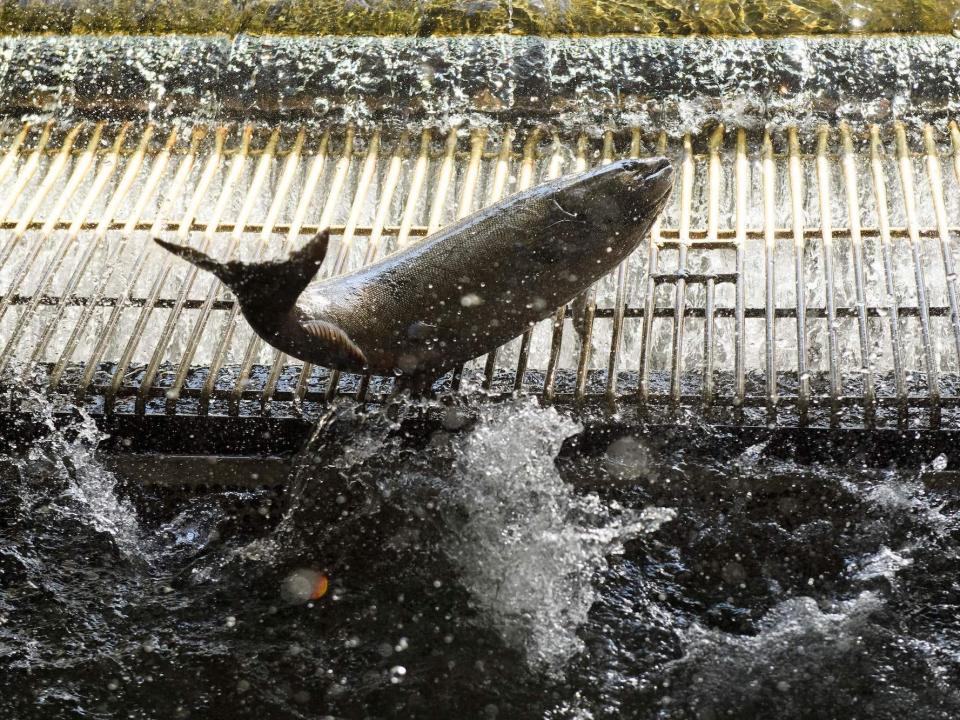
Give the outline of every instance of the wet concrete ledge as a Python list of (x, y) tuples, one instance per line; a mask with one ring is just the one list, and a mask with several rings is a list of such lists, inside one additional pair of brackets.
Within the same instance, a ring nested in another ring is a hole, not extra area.
[(634, 125), (687, 132), (717, 121), (741, 127), (828, 122), (936, 121), (960, 112), (960, 41), (950, 36), (779, 38), (547, 38), (500, 35), (444, 38), (302, 37), (239, 35), (235, 37), (162, 35), (28, 36), (0, 38), (0, 116), (10, 118), (162, 120), (185, 118), (203, 122), (241, 121), (373, 125), (478, 125), (507, 122), (577, 126)]
[[(939, 454), (953, 455), (960, 440), (960, 430), (953, 426), (937, 429), (914, 427), (902, 428), (762, 426), (708, 425), (693, 418), (671, 422), (647, 422), (632, 412), (622, 412), (615, 418), (603, 414), (576, 415), (584, 429), (564, 442), (560, 463), (566, 456), (602, 454), (615, 438), (637, 434), (656, 444), (681, 446), (715, 456), (739, 453), (753, 444), (767, 443), (769, 452), (803, 463), (856, 463), (865, 467), (918, 467), (930, 464)], [(164, 476), (177, 478), (176, 467), (214, 462), (210, 458), (224, 458), (236, 477), (255, 471), (252, 460), (268, 462), (275, 470), (263, 482), (272, 485), (311, 436), (315, 424), (307, 418), (156, 416), (115, 415), (92, 418), (105, 437), (99, 444), (97, 451), (113, 457), (138, 456), (124, 463), (146, 473), (155, 462), (171, 471)], [(82, 420), (74, 409), (46, 415), (0, 411), (0, 438), (9, 453), (22, 452), (38, 439), (54, 432), (68, 432)], [(404, 421), (397, 431), (413, 439), (448, 430), (441, 412), (435, 411)], [(350, 422), (329, 431), (326, 443), (333, 450), (350, 440)], [(955, 471), (931, 475), (929, 479), (956, 482), (958, 475)], [(471, 427), (470, 410), (463, 411), (467, 421), (453, 433)]]

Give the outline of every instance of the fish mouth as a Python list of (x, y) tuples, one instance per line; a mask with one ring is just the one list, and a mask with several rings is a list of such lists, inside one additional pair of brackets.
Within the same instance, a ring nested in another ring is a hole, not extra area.
[(632, 160), (626, 170), (630, 173), (637, 188), (647, 194), (658, 203), (666, 198), (673, 188), (674, 172), (671, 162), (666, 157), (656, 157), (642, 160)]

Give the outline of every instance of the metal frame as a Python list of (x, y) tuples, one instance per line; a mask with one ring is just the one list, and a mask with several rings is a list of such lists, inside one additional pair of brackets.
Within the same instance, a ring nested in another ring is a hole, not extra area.
[[(86, 402), (102, 397), (103, 412), (225, 414), (304, 412), (304, 404), (332, 400), (341, 392), (374, 401), (388, 391), (389, 379), (341, 377), (270, 351), (243, 324), (231, 296), (217, 281), (154, 249), (149, 236), (163, 233), (226, 257), (273, 257), (324, 226), (337, 238), (324, 273), (339, 273), (383, 256), (490, 202), (545, 179), (624, 156), (666, 153), (676, 161), (678, 181), (672, 206), (635, 255), (588, 293), (585, 341), (579, 344), (564, 308), (520, 339), (455, 372), (447, 384), (456, 391), (469, 376), (490, 393), (533, 392), (547, 402), (701, 409), (730, 408), (741, 422), (748, 408), (763, 408), (769, 421), (813, 423), (825, 408), (829, 424), (872, 423), (889, 407), (904, 424), (920, 410), (924, 421), (938, 427), (943, 409), (960, 405), (960, 315), (953, 248), (959, 234), (960, 128), (952, 121), (943, 133), (928, 125), (913, 137), (905, 127), (830, 127), (759, 134), (717, 126), (704, 135), (674, 138), (633, 128), (567, 137), (544, 127), (520, 133), (509, 127), (410, 131), (225, 126), (184, 128), (99, 124), (16, 126), (4, 137), (0, 173), (0, 373), (9, 386), (33, 379), (41, 389)], [(858, 345), (853, 368), (841, 325), (854, 321)], [(910, 259), (912, 287), (902, 286), (898, 256)], [(795, 324), (795, 348), (778, 327), (784, 321)], [(694, 255), (707, 269), (690, 267)], [(789, 243), (791, 264), (781, 256)]]

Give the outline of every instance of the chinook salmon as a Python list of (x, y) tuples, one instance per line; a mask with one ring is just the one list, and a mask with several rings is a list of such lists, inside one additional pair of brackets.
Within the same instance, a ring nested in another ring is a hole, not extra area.
[(620, 160), (580, 174), (562, 177), (507, 198), (446, 227), (417, 244), (350, 273), (311, 284), (327, 252), (329, 233), (324, 230), (283, 260), (263, 262), (219, 262), (194, 249), (155, 239), (166, 249), (215, 275), (234, 292), (247, 321), (267, 343), (302, 361), (344, 370), (400, 375), (402, 385), (428, 384), (445, 372), (506, 343), (565, 304), (617, 266), (638, 246), (667, 201), (672, 186), (673, 168), (665, 158)]

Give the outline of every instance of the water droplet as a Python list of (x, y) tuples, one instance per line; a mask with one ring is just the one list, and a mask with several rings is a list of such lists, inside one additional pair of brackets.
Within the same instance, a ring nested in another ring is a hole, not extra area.
[(397, 665), (390, 669), (390, 682), (394, 684), (399, 684), (403, 679), (406, 674), (406, 668), (402, 666)]
[(227, 628), (232, 628), (236, 626), (236, 618), (233, 616), (228, 616), (225, 623)]
[(469, 416), (455, 407), (450, 407), (445, 412), (441, 421), (444, 428), (449, 431), (457, 430), (462, 428), (467, 423)]
[(643, 443), (636, 437), (629, 436), (618, 439), (611, 444), (605, 453), (604, 466), (609, 473), (618, 479), (631, 480), (647, 475), (650, 469), (651, 460), (649, 451)]

